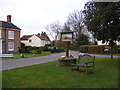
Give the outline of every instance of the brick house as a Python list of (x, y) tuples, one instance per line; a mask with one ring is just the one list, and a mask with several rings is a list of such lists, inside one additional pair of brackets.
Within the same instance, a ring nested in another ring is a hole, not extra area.
[(21, 42), (25, 44), (25, 46), (39, 47), (44, 46), (47, 44), (51, 44), (51, 42), (49, 38), (50, 37), (47, 37), (43, 36), (38, 33), (36, 36), (36, 34), (30, 35), (25, 35), (21, 38)]
[(11, 15), (8, 15), (7, 17), (7, 21), (1, 21), (0, 19), (0, 53), (15, 53), (19, 52), (20, 44), (20, 30), (22, 29), (19, 28), (11, 22)]

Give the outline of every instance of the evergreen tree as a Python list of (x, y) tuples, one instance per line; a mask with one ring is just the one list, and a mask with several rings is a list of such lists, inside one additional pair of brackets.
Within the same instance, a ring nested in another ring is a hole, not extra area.
[(111, 48), (115, 46), (113, 45), (116, 45), (116, 41), (120, 41), (120, 2), (98, 2), (100, 3), (96, 2), (87, 2), (85, 5), (85, 10), (82, 12), (84, 12), (85, 20), (86, 21), (84, 21), (87, 26), (88, 30), (92, 32), (93, 36), (98, 40), (102, 40), (103, 44), (104, 42), (108, 42)]

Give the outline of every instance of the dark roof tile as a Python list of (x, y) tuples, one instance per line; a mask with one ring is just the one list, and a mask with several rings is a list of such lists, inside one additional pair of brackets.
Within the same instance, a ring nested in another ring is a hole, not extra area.
[[(34, 35), (25, 35), (20, 39), (23, 40), (27, 40)], [(49, 41), (50, 41), (47, 37), (41, 36), (39, 35), (35, 35), (42, 40)]]
[(23, 40), (27, 40), (34, 35), (25, 35), (20, 39)]
[(4, 28), (8, 28), (13, 29), (21, 30), (21, 29), (17, 27), (17, 26), (10, 22), (0, 21), (0, 27)]

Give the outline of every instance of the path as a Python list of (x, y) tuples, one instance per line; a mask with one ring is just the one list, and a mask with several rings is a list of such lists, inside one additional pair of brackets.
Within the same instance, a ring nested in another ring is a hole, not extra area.
[[(16, 68), (21, 67), (28, 66), (32, 65), (37, 64), (45, 63), (53, 61), (57, 61), (60, 56), (65, 56), (65, 51), (64, 53), (54, 54), (53, 54), (46, 56), (36, 57), (28, 58), (16, 59), (12, 59), (8, 60), (0, 61), (0, 65), (2, 62), (2, 68), (1, 66), (0, 71), (5, 70)], [(74, 55), (76, 58), (78, 56), (79, 52), (74, 51), (70, 51), (70, 55)], [(108, 55), (94, 55), (97, 57), (111, 57)], [(118, 58), (118, 56), (113, 56), (116, 58)]]
[[(12, 59), (8, 60), (0, 61), (1, 64), (2, 62), (2, 69), (0, 69), (0, 72), (2, 70), (6, 70), (20, 67), (29, 66), (31, 65), (44, 63), (53, 61), (57, 61), (60, 56), (65, 56), (65, 51), (64, 53), (54, 54), (53, 54), (46, 56), (36, 57), (28, 58), (16, 59)], [(72, 55), (77, 56), (78, 54), (78, 52), (70, 51), (70, 55), (71, 53)]]

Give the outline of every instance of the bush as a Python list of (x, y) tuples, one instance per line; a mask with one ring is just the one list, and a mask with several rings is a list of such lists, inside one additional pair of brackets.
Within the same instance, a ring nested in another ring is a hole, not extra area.
[(107, 45), (82, 45), (81, 47), (80, 45), (79, 51), (85, 53), (90, 53), (97, 54), (101, 54), (105, 53), (104, 50), (106, 47), (110, 47)]
[(99, 54), (103, 54), (104, 52), (105, 45), (91, 45), (89, 46), (88, 47), (88, 53)]
[(82, 45), (81, 47), (80, 45), (79, 51), (84, 53), (88, 53), (88, 46), (90, 45)]
[(19, 52), (22, 53), (30, 53), (30, 50), (28, 49), (19, 49)]
[(45, 51), (49, 51), (51, 50), (47, 47), (49, 46), (44, 46), (43, 49)]
[(38, 49), (37, 51), (36, 49), (36, 54), (41, 54), (43, 50), (42, 49)]
[(51, 51), (50, 49), (51, 53), (60, 52), (64, 52), (64, 49), (51, 49)]

